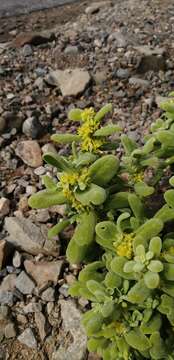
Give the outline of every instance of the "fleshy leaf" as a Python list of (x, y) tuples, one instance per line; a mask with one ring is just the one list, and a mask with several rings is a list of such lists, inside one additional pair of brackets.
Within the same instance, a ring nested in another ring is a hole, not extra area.
[(88, 212), (84, 212), (79, 216), (78, 223), (75, 230), (74, 234), (72, 238), (79, 246), (89, 245), (94, 239), (95, 227), (97, 219), (96, 218), (96, 214), (92, 211)]
[(151, 346), (149, 339), (142, 333), (140, 329), (137, 328), (137, 329), (132, 330), (127, 333), (124, 335), (126, 340), (129, 345), (135, 349), (140, 351), (144, 351), (150, 348)]
[(170, 207), (174, 208), (174, 191), (172, 188), (171, 190), (167, 190), (164, 195), (165, 200)]
[(160, 278), (158, 274), (158, 273), (150, 271), (149, 271), (145, 273), (144, 278), (145, 283), (147, 287), (147, 288), (152, 289), (154, 289), (158, 287), (159, 286)]
[(81, 121), (81, 117), (83, 110), (82, 110), (78, 108), (74, 108), (76, 109), (71, 109), (68, 113), (68, 119), (71, 121)]
[(71, 169), (71, 164), (63, 157), (57, 154), (51, 153), (45, 153), (43, 156), (44, 161), (48, 163), (48, 164), (53, 166), (57, 168), (59, 172), (60, 171), (67, 171)]
[(138, 196), (142, 197), (146, 197), (152, 195), (154, 192), (154, 187), (150, 186), (148, 186), (145, 182), (141, 181), (139, 182), (137, 182), (134, 186), (135, 192), (136, 192)]
[(111, 125), (104, 126), (97, 130), (94, 134), (95, 137), (102, 137), (109, 136), (113, 134), (122, 130), (121, 127), (117, 126), (119, 125), (109, 124)]
[(116, 174), (119, 167), (119, 162), (115, 155), (106, 155), (102, 157), (94, 162), (89, 168), (89, 175), (90, 177), (92, 182), (100, 186), (104, 186), (111, 181), (111, 180)]
[(59, 223), (54, 226), (50, 229), (49, 228), (48, 234), (48, 238), (51, 239), (53, 237), (57, 235), (67, 227), (70, 223), (70, 221), (68, 220), (61, 220), (63, 221), (59, 221)]
[(60, 205), (66, 203), (66, 198), (61, 191), (49, 190), (44, 190), (34, 194), (29, 198), (28, 203), (31, 208), (40, 209), (44, 208), (48, 208), (55, 205)]
[(98, 122), (99, 122), (103, 119), (106, 114), (112, 112), (112, 104), (107, 104), (101, 108), (97, 113), (98, 114), (96, 114), (94, 119)]
[(91, 184), (90, 186), (83, 191), (78, 190), (78, 191), (75, 192), (75, 196), (77, 200), (83, 204), (84, 206), (89, 205), (92, 203), (94, 205), (99, 205), (103, 204), (106, 199), (106, 191), (101, 187), (95, 184)]
[(56, 190), (57, 188), (57, 186), (53, 179), (49, 176), (48, 175), (44, 175), (43, 177), (42, 175), (42, 181), (47, 190)]
[(150, 289), (146, 287), (143, 279), (141, 279), (130, 289), (127, 295), (128, 301), (129, 301), (134, 304), (141, 304), (149, 297), (151, 293)]
[(131, 208), (135, 217), (138, 218), (142, 219), (144, 216), (144, 209), (143, 205), (141, 201), (136, 194), (129, 194), (128, 196), (128, 200)]
[(64, 144), (68, 144), (74, 142), (79, 142), (80, 140), (80, 136), (75, 134), (67, 134), (69, 133), (62, 134), (60, 133), (58, 134), (58, 133), (51, 136), (51, 140), (57, 143)]

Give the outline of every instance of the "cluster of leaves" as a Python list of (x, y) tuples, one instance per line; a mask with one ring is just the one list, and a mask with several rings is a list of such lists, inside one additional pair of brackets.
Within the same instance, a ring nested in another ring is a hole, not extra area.
[[(91, 309), (84, 314), (82, 321), (89, 338), (88, 345), (89, 350), (97, 353), (105, 360), (174, 359), (174, 344), (173, 340), (174, 312), (174, 232), (172, 232), (174, 223), (174, 178), (173, 174), (174, 154), (174, 100), (172, 99), (162, 104), (163, 115), (152, 125), (149, 133), (141, 147), (126, 135), (117, 136), (116, 141), (111, 138), (122, 129), (112, 123), (106, 126), (102, 126), (102, 121), (105, 115), (112, 110), (111, 105), (106, 105), (97, 113), (91, 108), (86, 110), (74, 109), (70, 111), (69, 116), (70, 121), (79, 121), (80, 125), (76, 134), (57, 134), (52, 136), (52, 140), (63, 144), (72, 143), (72, 152), (70, 156), (66, 157), (48, 153), (44, 155), (44, 160), (57, 168), (57, 182), (47, 176), (42, 177), (46, 189), (30, 197), (29, 203), (32, 208), (43, 208), (60, 204), (66, 204), (66, 213), (64, 218), (56, 225), (51, 228), (49, 232), (50, 237), (60, 233), (71, 223), (75, 224), (74, 234), (70, 240), (67, 249), (67, 258), (72, 263), (84, 263), (84, 267), (79, 274), (78, 279), (70, 288), (70, 295), (86, 298), (91, 302)], [(119, 160), (114, 151), (118, 145), (122, 145), (123, 153)]]

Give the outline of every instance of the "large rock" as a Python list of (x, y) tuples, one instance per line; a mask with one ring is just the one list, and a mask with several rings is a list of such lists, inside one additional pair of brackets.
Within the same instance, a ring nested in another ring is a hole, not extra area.
[(37, 33), (35, 32), (21, 33), (16, 37), (13, 43), (14, 47), (20, 48), (27, 44), (34, 45), (36, 46), (53, 40), (54, 38), (55, 40), (55, 35), (52, 33), (44, 31), (45, 32)]
[(26, 141), (22, 141), (17, 144), (16, 151), (15, 151), (17, 156), (23, 160), (23, 162), (29, 166), (36, 168), (42, 165), (42, 161), (41, 150), (39, 144), (34, 140), (28, 140)]
[(48, 285), (50, 282), (55, 284), (56, 286), (60, 274), (63, 263), (63, 261), (61, 260), (49, 262), (45, 261), (40, 263), (28, 260), (25, 260), (24, 265), (25, 269), (29, 275), (33, 278), (39, 288), (42, 288)]
[(67, 346), (60, 345), (60, 346), (57, 351), (54, 352), (52, 356), (52, 360), (82, 360), (86, 358), (86, 350), (87, 338), (84, 330), (82, 326), (81, 325), (81, 313), (76, 307), (73, 301), (69, 300), (68, 301), (62, 300), (60, 301), (61, 311), (61, 315), (63, 322), (63, 327), (65, 332), (70, 333), (73, 340), (67, 344)]
[(84, 91), (89, 83), (91, 78), (88, 72), (82, 69), (78, 68), (74, 69), (58, 70), (50, 72), (46, 80), (48, 84), (59, 87), (63, 96), (76, 96), (84, 92)]
[(10, 243), (15, 247), (27, 252), (33, 255), (37, 255), (41, 253), (49, 255), (57, 256), (59, 248), (55, 241), (48, 240), (47, 235), (47, 228), (45, 225), (37, 226), (28, 219), (21, 217), (20, 218), (16, 217), (6, 217), (5, 222), (5, 229), (8, 231), (9, 235), (5, 240)]

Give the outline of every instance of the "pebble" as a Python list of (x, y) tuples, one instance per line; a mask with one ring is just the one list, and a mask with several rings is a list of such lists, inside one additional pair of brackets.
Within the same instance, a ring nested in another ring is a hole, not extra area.
[(50, 152), (55, 153), (53, 154), (57, 154), (57, 151), (53, 144), (49, 143), (45, 144), (44, 146), (42, 146), (41, 150), (42, 148), (42, 153), (44, 154)]
[(15, 268), (19, 268), (21, 266), (22, 262), (22, 255), (17, 251), (16, 250), (13, 257), (13, 261), (12, 259), (13, 263), (13, 265)]
[(147, 80), (142, 79), (135, 77), (131, 77), (129, 80), (129, 84), (132, 85), (140, 87), (144, 87), (146, 88), (150, 86), (150, 82)]
[(17, 278), (16, 281), (16, 287), (21, 293), (25, 295), (30, 294), (32, 294), (35, 287), (35, 285), (34, 283), (24, 271), (23, 270)]
[(0, 217), (2, 217), (8, 214), (9, 214), (10, 210), (10, 203), (9, 199), (5, 198), (6, 197), (1, 197), (0, 200)]
[(46, 320), (44, 314), (40, 312), (36, 312), (34, 317), (36, 325), (38, 329), (40, 338), (41, 338), (41, 342), (42, 341), (45, 339), (46, 335)]
[(29, 347), (29, 348), (36, 349), (37, 349), (37, 342), (32, 330), (30, 328), (26, 328), (23, 333), (19, 336), (18, 337), (18, 341), (23, 344)]
[(64, 53), (67, 55), (73, 55), (73, 56), (78, 54), (78, 47), (76, 46), (69, 45), (65, 48)]
[(22, 128), (23, 133), (28, 137), (33, 138), (31, 139), (36, 139), (42, 135), (44, 130), (43, 127), (37, 118), (32, 116), (32, 117), (27, 118), (23, 123)]
[(28, 44), (24, 45), (24, 46), (22, 50), (24, 56), (27, 57), (32, 55), (33, 51), (32, 52), (32, 47)]
[(49, 262), (46, 261), (42, 262), (34, 262), (30, 260), (25, 260), (24, 265), (25, 269), (29, 275), (33, 278), (39, 288), (43, 288), (48, 285), (51, 282), (56, 285), (62, 268), (63, 262), (64, 261), (60, 260)]
[(44, 175), (46, 171), (45, 167), (41, 166), (35, 169), (34, 170), (34, 174), (38, 176)]
[(23, 160), (23, 162), (29, 166), (36, 168), (42, 165), (41, 149), (40, 148), (39, 144), (34, 140), (25, 140), (27, 141), (22, 141), (17, 144), (16, 151), (16, 155)]
[(15, 326), (13, 323), (8, 323), (5, 328), (5, 337), (8, 339), (16, 337), (16, 333), (17, 335), (16, 331)]
[(41, 295), (41, 299), (46, 302), (54, 302), (55, 300), (55, 289), (51, 287), (48, 288), (44, 291), (43, 291)]

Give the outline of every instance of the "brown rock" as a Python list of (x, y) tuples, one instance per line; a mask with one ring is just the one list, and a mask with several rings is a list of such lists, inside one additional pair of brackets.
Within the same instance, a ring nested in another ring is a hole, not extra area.
[(39, 335), (42, 341), (45, 339), (46, 335), (46, 320), (44, 315), (40, 312), (36, 312), (35, 315), (35, 322), (37, 326), (39, 333)]
[(1, 240), (0, 243), (0, 270), (2, 269), (5, 264), (6, 259), (8, 254), (8, 246), (6, 241), (5, 240)]
[(60, 274), (63, 263), (63, 262), (64, 261), (60, 260), (53, 262), (35, 262), (28, 260), (24, 261), (24, 266), (27, 272), (34, 280), (39, 288), (42, 288), (48, 285), (50, 282), (55, 284), (56, 286)]
[(10, 203), (9, 199), (3, 197), (1, 198), (0, 199), (0, 217), (4, 216), (8, 214), (10, 210)]
[(18, 143), (16, 150), (16, 155), (23, 160), (23, 162), (29, 166), (36, 168), (42, 165), (41, 149), (40, 148), (39, 144), (34, 140), (29, 140), (25, 141), (22, 141)]
[(14, 274), (10, 274), (6, 276), (3, 280), (0, 287), (0, 290), (4, 292), (8, 291), (13, 292), (15, 288), (16, 284), (16, 280), (17, 276)]
[(27, 33), (20, 33), (15, 39), (13, 43), (14, 47), (15, 47), (19, 48), (24, 46), (26, 44), (34, 45), (35, 46), (46, 43), (50, 41), (54, 40), (55, 37), (53, 33), (45, 32), (39, 33), (33, 32), (29, 32)]

